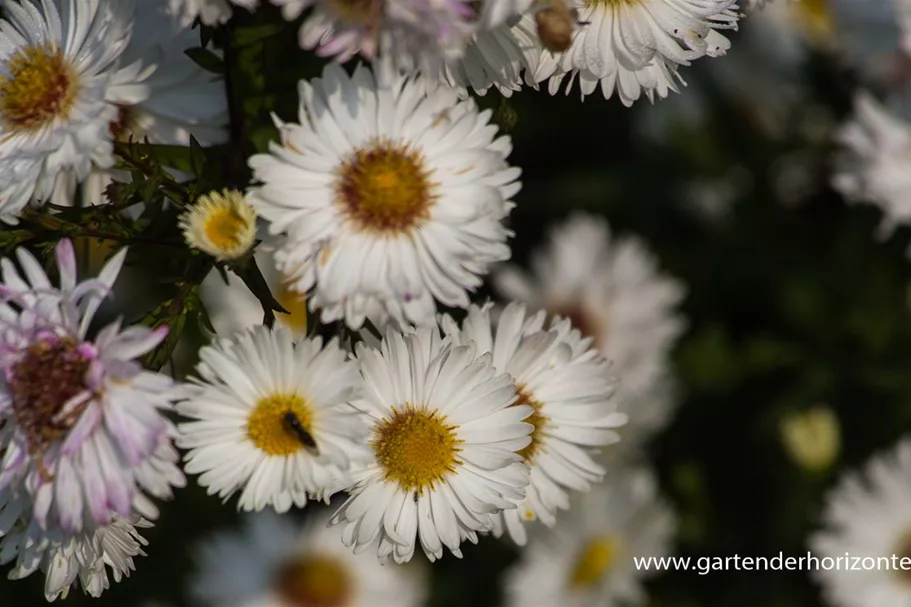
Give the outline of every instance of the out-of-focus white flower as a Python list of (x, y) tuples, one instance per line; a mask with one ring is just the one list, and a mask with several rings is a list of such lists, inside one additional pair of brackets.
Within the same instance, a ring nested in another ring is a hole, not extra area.
[(509, 258), (508, 231), (501, 223), (514, 206), (510, 199), (519, 189), (519, 169), (510, 167), (505, 160), (511, 150), (510, 138), (498, 136), (489, 111), (479, 112), (473, 100), (459, 101), (457, 91), (445, 85), (433, 86), (423, 80), (375, 74), (361, 66), (350, 76), (334, 63), (327, 66), (321, 79), (301, 83), (301, 125), (275, 121), (281, 133), (281, 144), (271, 144), (270, 153), (253, 156), (249, 161), (256, 179), (264, 184), (249, 191), (248, 198), (261, 217), (271, 222), (270, 232), (288, 234), (275, 253), (278, 269), (289, 278), (289, 286), (301, 294), (308, 294), (311, 310), (320, 310), (323, 323), (344, 319), (350, 328), (359, 329), (367, 317), (380, 326), (391, 318), (400, 323), (434, 324), (438, 301), (449, 306), (468, 307), (470, 292), (477, 288), (491, 264)]
[[(618, 389), (619, 410), (629, 416), (628, 429), (633, 432), (650, 424), (639, 425), (640, 406), (649, 419), (660, 419), (653, 406), (671, 404), (672, 399), (655, 398), (656, 382), (664, 381), (668, 370), (668, 354), (685, 325), (675, 309), (685, 293), (679, 282), (661, 273), (655, 258), (642, 241), (630, 236), (613, 240), (605, 220), (584, 214), (576, 214), (551, 231), (546, 248), (532, 253), (532, 276), (513, 266), (504, 266), (494, 273), (494, 284), (506, 299), (524, 302), (532, 309), (544, 309), (554, 315), (566, 317), (584, 336), (593, 338), (593, 344), (611, 364), (610, 372), (621, 380)], [(619, 432), (625, 436), (626, 427)]]
[(492, 87), (496, 89), (505, 97), (511, 97), (512, 93), (521, 89), (523, 83), (536, 88), (537, 84), (533, 80), (543, 50), (535, 29), (533, 18), (529, 15), (525, 15), (514, 24), (504, 23), (494, 28), (476, 33), (462, 57), (446, 63), (442, 78), (451, 85), (459, 88), (465, 97), (469, 88), (482, 96)]
[(854, 114), (851, 120), (842, 127), (837, 137), (842, 149), (832, 181), (834, 187), (844, 195), (850, 203), (871, 202), (879, 206), (883, 213), (883, 218), (878, 230), (878, 236), (882, 238), (889, 237), (897, 226), (911, 222), (911, 198), (907, 195), (911, 187), (911, 124), (890, 113), (868, 93), (862, 92), (856, 96)]
[(497, 511), (516, 508), (515, 503), (523, 499), (530, 475), (518, 451), (530, 445), (532, 425), (523, 421), (534, 412), (529, 405), (511, 406), (517, 398), (515, 385), (507, 374), (496, 374), (490, 353), (482, 354), (474, 344), (459, 347), (441, 339), (437, 328), (423, 328), (406, 335), (392, 331), (387, 332), (378, 350), (358, 342), (356, 353), (364, 381), (363, 397), (351, 403), (364, 414), (372, 431), (368, 442), (374, 456), (367, 467), (352, 472), (354, 483), (349, 497), (332, 519), (333, 523), (344, 523), (343, 542), (359, 551), (377, 543), (381, 562), (391, 555), (398, 564), (411, 560), (418, 541), (431, 562), (442, 557), (445, 548), (460, 557), (463, 540), (477, 542), (477, 532), (490, 531)]
[(302, 528), (272, 512), (245, 516), (243, 530), (239, 533), (221, 533), (208, 540), (199, 550), (199, 569), (193, 581), (192, 591), (201, 604), (213, 607), (295, 607), (300, 606), (391, 607), (420, 607), (428, 594), (427, 578), (421, 573), (405, 567), (382, 566), (372, 554), (353, 554), (343, 546), (340, 528), (327, 527), (327, 514), (320, 512)]
[(232, 4), (252, 11), (257, 5), (259, 0), (168, 0), (168, 9), (180, 22), (184, 28), (191, 26), (194, 20), (198, 17), (202, 23), (212, 26), (226, 22), (232, 15)]
[(911, 587), (908, 582), (909, 572), (895, 567), (902, 559), (911, 558), (911, 442), (906, 437), (888, 453), (875, 456), (865, 466), (863, 471), (847, 473), (827, 497), (822, 516), (823, 528), (808, 539), (810, 550), (819, 558), (844, 559), (847, 552), (852, 559), (874, 558), (876, 567), (857, 571), (847, 566), (815, 569), (812, 574), (821, 585), (826, 601), (835, 607), (867, 607), (872, 604), (882, 607), (903, 607), (911, 598)]
[[(50, 195), (61, 172), (72, 172), (77, 180), (85, 178), (93, 165), (107, 168), (114, 164), (109, 124), (117, 117), (116, 108), (106, 102), (107, 91), (118, 69), (131, 33), (130, 19), (134, 5), (132, 0), (116, 2), (91, 2), (83, 0), (26, 0), (21, 3), (4, 3), (5, 17), (0, 23), (0, 160), (0, 169), (15, 169), (16, 174), (4, 173), (0, 188), (0, 220), (12, 223), (31, 198), (45, 199)], [(25, 180), (13, 187), (6, 181), (7, 177)]]
[(557, 510), (569, 508), (570, 502), (567, 490), (587, 491), (604, 477), (604, 469), (592, 459), (594, 449), (618, 442), (619, 436), (614, 430), (625, 423), (626, 416), (617, 412), (616, 402), (612, 399), (614, 387), (603, 358), (591, 347), (591, 338), (583, 338), (566, 320), (556, 317), (545, 327), (545, 311), (527, 318), (523, 305), (509, 304), (500, 316), (494, 329), (490, 317), (490, 307), (471, 306), (461, 327), (448, 315), (441, 318), (442, 331), (460, 345), (475, 344), (479, 351), (492, 353), (494, 369), (509, 374), (516, 384), (519, 397), (513, 406), (528, 405), (535, 410), (525, 421), (534, 425), (530, 444), (519, 452), (530, 469), (530, 482), (525, 499), (518, 501), (516, 509), (507, 510), (495, 517), (494, 533), (499, 536), (505, 531), (520, 545), (525, 544), (527, 536), (522, 522), (539, 519), (548, 526), (555, 525)]
[[(117, 140), (148, 140), (152, 144), (188, 146), (192, 136), (203, 145), (222, 144), (227, 138), (227, 98), (222, 78), (204, 70), (193, 62), (184, 51), (200, 46), (199, 32), (180, 25), (168, 5), (158, 0), (137, 2), (135, 12), (131, 15), (132, 29), (129, 43), (120, 59), (120, 66), (106, 89), (105, 100), (116, 109), (116, 114), (110, 124), (111, 136)], [(108, 202), (103, 192), (112, 180), (129, 181), (130, 173), (95, 165), (85, 180), (71, 172), (60, 174), (52, 200), (58, 205), (74, 204), (77, 182), (81, 182), (82, 205), (102, 204)]]
[(598, 487), (590, 493), (579, 495), (567, 520), (531, 540), (518, 565), (506, 576), (506, 607), (551, 607), (558, 605), (570, 607), (640, 605), (646, 598), (642, 584), (645, 578), (656, 573), (635, 567), (634, 557), (660, 558), (670, 554), (675, 525), (673, 513), (658, 493), (656, 479), (645, 469), (611, 470), (611, 482)]

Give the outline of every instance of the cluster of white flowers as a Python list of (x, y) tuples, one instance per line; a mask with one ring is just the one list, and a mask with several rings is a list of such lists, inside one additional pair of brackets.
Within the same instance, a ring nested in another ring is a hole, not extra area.
[[(629, 105), (644, 96), (653, 102), (680, 88), (680, 69), (701, 57), (723, 55), (740, 17), (735, 0), (447, 0), (272, 0), (289, 22), (301, 16), (300, 46), (330, 60), (319, 78), (299, 82), (299, 113), (292, 123), (273, 116), (280, 140), (247, 160), (254, 180), (245, 191), (221, 189), (189, 202), (177, 225), (195, 256), (218, 266), (200, 286), (218, 335), (201, 348), (193, 377), (180, 382), (141, 364), (167, 337), (163, 329), (92, 324), (127, 258), (126, 247), (112, 256), (96, 278), (79, 281), (72, 242), (59, 239), (54, 276), (24, 246), (0, 263), (0, 563), (13, 563), (13, 579), (43, 571), (47, 600), (66, 595), (76, 582), (93, 597), (131, 572), (146, 543), (138, 532), (158, 519), (158, 505), (192, 474), (211, 493), (253, 513), (248, 539), (219, 539), (207, 554), (196, 593), (214, 605), (323, 605), (391, 603), (417, 605), (427, 592), (419, 573), (382, 562), (409, 563), (418, 547), (432, 562), (488, 534), (528, 547), (515, 573), (509, 600), (516, 603), (639, 601), (643, 596), (630, 556), (668, 552), (674, 519), (643, 464), (598, 454), (618, 441), (632, 453), (666, 421), (674, 399), (669, 354), (684, 325), (676, 312), (684, 287), (661, 273), (649, 249), (635, 237), (613, 237), (605, 221), (584, 214), (568, 218), (533, 261), (533, 275), (503, 264), (511, 257), (508, 222), (522, 171), (508, 163), (513, 144), (470, 96), (494, 88), (507, 97), (523, 87), (596, 91)], [(15, 0), (3, 4), (0, 22), (0, 219), (10, 225), (58, 207), (106, 204), (109, 184), (135, 178), (120, 162), (131, 139), (170, 146), (223, 144), (230, 132), (226, 83), (184, 51), (201, 46), (197, 22), (215, 28), (263, 8), (267, 0)], [(260, 301), (233, 272), (255, 261), (281, 310), (268, 325)], [(347, 497), (300, 533), (277, 515), (341, 493)], [(510, 303), (471, 302), (487, 275)], [(317, 323), (337, 323), (340, 337), (328, 341), (314, 335)], [(255, 574), (236, 574), (257, 553)], [(356, 56), (366, 62), (348, 70), (340, 64)]]

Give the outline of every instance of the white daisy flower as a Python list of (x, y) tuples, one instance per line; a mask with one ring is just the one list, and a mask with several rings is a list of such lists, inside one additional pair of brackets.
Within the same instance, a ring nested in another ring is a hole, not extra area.
[[(185, 54), (185, 50), (200, 46), (198, 31), (180, 27), (166, 5), (160, 2), (138, 2), (132, 18), (134, 25), (129, 44), (121, 56), (120, 65), (108, 87), (105, 96), (106, 101), (115, 107), (117, 113), (110, 125), (111, 136), (120, 141), (148, 139), (153, 144), (189, 146), (191, 133), (203, 146), (226, 142), (228, 117), (225, 85), (222, 78), (202, 69)], [(103, 193), (112, 180), (127, 182), (131, 179), (130, 172), (96, 166), (81, 183), (81, 202), (84, 206), (108, 202)], [(52, 199), (55, 204), (70, 206), (75, 202), (77, 180), (73, 172), (61, 175)]]
[(211, 26), (227, 22), (232, 15), (232, 4), (252, 11), (258, 4), (258, 0), (168, 0), (168, 9), (175, 17), (179, 19), (182, 27), (190, 27), (195, 19), (199, 18), (203, 24)]
[(367, 316), (379, 325), (391, 318), (401, 323), (434, 324), (437, 300), (447, 306), (468, 307), (468, 292), (480, 286), (490, 264), (510, 257), (506, 239), (510, 232), (500, 223), (514, 205), (508, 200), (519, 190), (519, 170), (505, 163), (512, 146), (508, 137), (497, 138), (490, 111), (479, 112), (473, 100), (460, 101), (454, 88), (430, 85), (423, 80), (393, 76), (375, 78), (369, 69), (359, 66), (350, 78), (337, 64), (328, 65), (321, 79), (301, 83), (301, 124), (285, 123), (275, 118), (283, 143), (271, 145), (271, 153), (251, 157), (255, 178), (265, 184), (248, 192), (248, 198), (260, 216), (270, 221), (272, 234), (286, 232), (288, 238), (275, 254), (279, 270), (294, 281), (288, 284), (297, 292), (310, 295), (311, 310), (320, 310), (323, 323), (344, 319), (350, 328), (359, 329)]
[[(171, 487), (185, 484), (170, 440), (175, 429), (162, 413), (171, 409), (174, 396), (168, 376), (144, 370), (135, 360), (153, 349), (165, 337), (165, 331), (136, 326), (121, 330), (119, 321), (100, 330), (94, 339), (87, 339), (88, 328), (102, 300), (108, 295), (127, 254), (124, 249), (108, 262), (97, 279), (77, 284), (75, 255), (70, 240), (62, 240), (56, 248), (61, 287), (54, 288), (38, 261), (23, 248), (16, 251), (22, 274), (9, 259), (0, 260), (3, 281), (0, 290), (6, 303), (1, 304), (0, 361), (6, 380), (0, 390), (0, 519), (0, 533), (8, 533), (15, 524), (30, 530), (30, 536), (62, 543), (82, 532), (89, 535), (118, 517), (130, 521), (137, 513), (154, 520), (158, 513), (148, 497), (171, 498)], [(9, 547), (10, 535), (0, 540), (0, 551), (8, 561), (17, 549)], [(36, 549), (30, 544), (19, 548)]]
[(358, 607), (420, 607), (428, 594), (427, 578), (408, 567), (383, 567), (372, 554), (355, 555), (343, 546), (339, 527), (327, 527), (327, 515), (321, 512), (302, 527), (271, 512), (245, 516), (242, 532), (221, 533), (205, 543), (199, 551), (199, 568), (192, 585), (192, 592), (200, 604), (215, 607), (258, 607), (333, 606)]
[(423, 328), (409, 335), (388, 331), (379, 350), (357, 343), (356, 354), (365, 383), (363, 397), (351, 403), (370, 420), (372, 461), (366, 468), (354, 472), (350, 496), (333, 518), (333, 523), (345, 522), (343, 541), (360, 553), (378, 540), (378, 555), (383, 562), (391, 555), (398, 564), (411, 560), (418, 540), (430, 561), (441, 558), (445, 547), (461, 558), (460, 544), (464, 539), (477, 542), (477, 531), (490, 531), (494, 516), (502, 509), (515, 509), (515, 502), (524, 498), (530, 475), (518, 452), (529, 445), (533, 426), (522, 421), (534, 412), (528, 405), (511, 406), (518, 396), (510, 376), (496, 373), (490, 353), (479, 356), (475, 345), (456, 346), (441, 338), (437, 329)]
[(837, 138), (842, 147), (842, 153), (837, 162), (832, 184), (850, 203), (871, 202), (879, 206), (884, 214), (877, 233), (880, 238), (887, 238), (900, 225), (911, 223), (911, 201), (907, 196), (911, 183), (911, 127), (908, 122), (890, 113), (867, 92), (861, 92), (856, 96), (854, 114), (851, 120), (841, 128)]
[(911, 556), (911, 452), (911, 440), (906, 438), (899, 442), (890, 452), (876, 456), (865, 465), (863, 472), (850, 472), (841, 479), (836, 487), (827, 497), (822, 516), (823, 528), (808, 539), (809, 548), (817, 558), (844, 559), (846, 553), (855, 558), (883, 559), (890, 564), (862, 571), (852, 571), (846, 565), (836, 568), (814, 570), (813, 575), (820, 584), (826, 601), (836, 607), (903, 607), (911, 601), (911, 587), (908, 582), (909, 572), (893, 566), (893, 556), (897, 557), (896, 563)]
[(566, 93), (570, 91), (577, 77), (583, 98), (599, 88), (607, 100), (616, 92), (623, 105), (630, 106), (644, 95), (650, 100), (667, 97), (670, 91), (678, 92), (678, 68), (704, 56), (716, 57), (725, 54), (731, 43), (718, 30), (735, 28), (739, 17), (736, 11), (736, 0), (633, 0), (625, 2), (569, 0), (578, 12), (579, 26), (575, 28), (570, 46), (564, 53), (555, 54), (545, 49), (535, 79), (538, 83), (549, 78), (549, 92), (555, 95), (568, 75)]
[(302, 48), (315, 51), (319, 56), (334, 57), (342, 64), (358, 54), (371, 61), (380, 55), (398, 70), (406, 73), (421, 72), (431, 74), (438, 72), (445, 61), (459, 58), (479, 25), (475, 6), (468, 0), (444, 0), (440, 1), (416, 0), (366, 0), (342, 3), (335, 0), (272, 0), (276, 4), (282, 5), (285, 19), (294, 20), (308, 7), (314, 8), (301, 27), (299, 41)]
[(506, 23), (477, 33), (466, 48), (463, 56), (445, 65), (442, 79), (449, 84), (460, 89), (463, 97), (467, 97), (469, 88), (483, 96), (491, 87), (495, 88), (505, 97), (511, 97), (513, 92), (521, 90), (523, 82), (532, 88), (537, 86), (532, 77), (538, 69), (538, 63), (543, 49), (537, 35), (533, 18), (527, 14), (512, 25)]
[(18, 561), (9, 574), (9, 579), (22, 579), (40, 569), (45, 575), (44, 593), (48, 602), (67, 597), (72, 586), (78, 583), (85, 594), (97, 597), (110, 587), (108, 568), (116, 584), (129, 575), (135, 568), (133, 558), (144, 555), (143, 548), (147, 543), (136, 529), (152, 527), (151, 523), (141, 518), (136, 521), (135, 525), (115, 516), (110, 524), (88, 532), (84, 531), (73, 536), (63, 537), (56, 534), (49, 535), (33, 523), (27, 527), (17, 527), (4, 537), (3, 547), (0, 551), (0, 564), (17, 557)]
[(117, 118), (116, 109), (105, 102), (106, 92), (131, 34), (129, 19), (133, 6), (132, 0), (117, 2), (91, 2), (83, 0), (25, 0), (21, 3), (4, 3), (5, 18), (0, 21), (0, 156), (6, 163), (25, 158), (40, 164), (40, 170), (34, 172), (35, 179), (12, 192), (3, 191), (0, 219), (11, 223), (32, 196), (42, 200), (50, 194), (61, 171), (73, 171), (77, 179), (83, 179), (94, 164), (106, 168), (114, 164), (109, 124)]
[(579, 212), (552, 230), (546, 248), (533, 253), (531, 263), (533, 272), (531, 276), (513, 266), (502, 267), (494, 275), (494, 284), (504, 298), (526, 303), (530, 308), (569, 318), (575, 328), (594, 340), (593, 344), (611, 364), (611, 372), (621, 379), (618, 391), (619, 410), (629, 415), (629, 424), (620, 432), (640, 434), (639, 428), (653, 426), (651, 420), (666, 418), (655, 407), (670, 404), (673, 399), (662, 397), (660, 392), (668, 388), (655, 386), (666, 379), (668, 371), (668, 354), (685, 325), (675, 309), (685, 293), (680, 282), (660, 273), (656, 259), (643, 242), (632, 236), (611, 240), (609, 225), (602, 219)]
[(238, 191), (225, 190), (221, 192), (212, 192), (202, 196), (181, 216), (179, 223), (188, 246), (202, 251), (221, 261), (238, 259), (247, 253), (255, 243), (256, 235), (256, 214), (242, 193)]
[(569, 508), (569, 495), (566, 490), (589, 491), (592, 484), (602, 481), (605, 470), (591, 459), (592, 449), (615, 443), (620, 437), (612, 430), (626, 423), (626, 416), (616, 412), (616, 403), (612, 400), (613, 382), (608, 376), (606, 363), (591, 346), (591, 338), (583, 339), (567, 320), (556, 317), (545, 330), (545, 312), (527, 318), (524, 306), (513, 304), (507, 306), (493, 329), (489, 304), (483, 307), (471, 306), (461, 328), (447, 315), (439, 320), (444, 334), (451, 336), (454, 344), (465, 345), (473, 342), (481, 352), (492, 352), (494, 369), (509, 374), (516, 384), (519, 397), (515, 405), (530, 405), (535, 411), (525, 421), (534, 425), (530, 444), (519, 452), (530, 469), (530, 481), (525, 499), (517, 502), (517, 507), (495, 517), (494, 534), (500, 537), (505, 528), (515, 542), (523, 546), (528, 538), (522, 522), (539, 519), (548, 526), (556, 524), (556, 510)]
[(294, 342), (290, 330), (260, 326), (228, 339), (221, 339), (201, 349), (197, 377), (186, 388), (185, 400), (178, 404), (179, 413), (196, 421), (180, 423), (178, 445), (188, 450), (185, 469), (189, 474), (200, 474), (199, 484), (225, 500), (241, 489), (238, 509), (259, 511), (270, 505), (282, 513), (293, 505), (304, 507), (308, 499), (327, 500), (332, 494), (349, 486), (348, 470), (353, 463), (369, 456), (361, 441), (368, 431), (356, 411), (345, 403), (356, 394), (358, 383), (357, 367), (334, 340), (324, 346), (320, 337)]
[[(226, 336), (263, 324), (264, 314), (261, 303), (250, 291), (241, 278), (232, 272), (227, 272), (227, 283), (218, 271), (213, 270), (200, 285), (200, 297), (205, 305), (213, 327), (218, 335)], [(271, 244), (261, 243), (254, 252), (254, 258), (274, 298), (289, 313), (275, 312), (276, 325), (290, 330), (295, 339), (307, 336), (308, 325), (307, 301), (305, 296), (295, 292), (288, 287), (287, 280), (276, 268)]]
[(642, 469), (612, 471), (612, 481), (578, 497), (578, 503), (573, 503), (573, 515), (555, 528), (533, 539), (523, 553), (519, 564), (507, 574), (505, 606), (510, 607), (552, 607), (556, 605), (579, 607), (594, 605), (609, 607), (643, 604), (646, 597), (642, 581), (655, 571), (638, 570), (634, 564), (634, 557), (663, 557), (670, 554), (675, 527), (673, 513), (658, 493), (656, 480), (649, 471)]

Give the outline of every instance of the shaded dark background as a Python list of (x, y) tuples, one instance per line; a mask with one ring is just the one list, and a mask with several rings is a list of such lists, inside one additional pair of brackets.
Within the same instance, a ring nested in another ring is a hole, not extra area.
[[(882, 243), (872, 236), (881, 214), (872, 207), (848, 207), (828, 186), (831, 152), (827, 138), (807, 140), (802, 127), (808, 116), (800, 107), (787, 116), (777, 137), (755, 119), (755, 109), (714, 80), (707, 63), (732, 59), (740, 36), (734, 33), (732, 57), (702, 60), (682, 74), (705, 99), (705, 122), (693, 122), (674, 105), (662, 109), (675, 123), (662, 143), (642, 135), (642, 115), (659, 109), (644, 101), (629, 109), (593, 94), (581, 104), (575, 91), (567, 97), (526, 90), (512, 98), (504, 109), (496, 92), (479, 100), (482, 106), (498, 109), (497, 119), (514, 118), (512, 163), (523, 168), (523, 188), (512, 216), (514, 260), (522, 264), (552, 224), (578, 208), (605, 215), (616, 232), (639, 234), (659, 256), (664, 270), (686, 282), (689, 293), (681, 309), (690, 326), (673, 355), (683, 390), (682, 403), (670, 427), (652, 441), (649, 453), (680, 519), (677, 553), (688, 556), (805, 554), (805, 538), (814, 527), (822, 496), (838, 470), (812, 476), (796, 468), (784, 454), (777, 434), (781, 415), (827, 402), (837, 413), (843, 429), (840, 467), (852, 467), (891, 444), (911, 425), (911, 340), (906, 229)], [(318, 74), (320, 67), (296, 49), (296, 24), (284, 24), (275, 10), (263, 10), (254, 19), (242, 11), (234, 21), (232, 90), (242, 124), (235, 133), (260, 150), (272, 135), (268, 110), (292, 120), (297, 112), (296, 80)], [(189, 604), (184, 590), (193, 568), (192, 547), (197, 541), (237, 520), (233, 500), (224, 507), (190, 481), (146, 534), (150, 544), (131, 578), (92, 600), (74, 589), (66, 605), (105, 607), (140, 605), (149, 598), (177, 607)], [(695, 607), (739, 605), (763, 607), (819, 606), (817, 588), (801, 572), (667, 572), (650, 584), (653, 606)], [(435, 566), (433, 607), (497, 604), (499, 573), (516, 556), (508, 545), (489, 539), (466, 550), (463, 561), (448, 556)], [(849, 110), (855, 75), (827, 55), (810, 54), (802, 71), (810, 105), (825, 107), (837, 122)], [(694, 180), (722, 180), (735, 167), (746, 183), (719, 214), (703, 213), (686, 192)], [(41, 574), (19, 582), (0, 581), (0, 605), (44, 605)], [(226, 151), (225, 183), (246, 184), (243, 161), (251, 148)], [(801, 194), (784, 199), (778, 182), (783, 162), (805, 181)]]

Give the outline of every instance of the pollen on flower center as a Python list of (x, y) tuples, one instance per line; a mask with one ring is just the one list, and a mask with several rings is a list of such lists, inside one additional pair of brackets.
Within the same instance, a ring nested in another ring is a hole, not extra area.
[(20, 50), (8, 60), (4, 70), (7, 75), (0, 75), (0, 123), (8, 130), (34, 130), (42, 127), (59, 117), (66, 117), (73, 105), (79, 90), (77, 77), (60, 49), (44, 46), (32, 46)]
[(457, 457), (461, 441), (457, 438), (453, 427), (445, 424), (445, 419), (432, 413), (407, 407), (402, 410), (393, 409), (391, 415), (376, 425), (371, 444), (375, 452), (377, 461), (384, 470), (386, 479), (394, 481), (407, 491), (422, 491), (426, 488), (430, 488), (448, 474), (455, 471), (455, 466), (460, 463)]
[(613, 538), (607, 537), (600, 537), (590, 541), (579, 554), (569, 580), (570, 589), (580, 589), (592, 586), (600, 581), (617, 559), (620, 544)]
[(197, 201), (179, 220), (186, 241), (189, 246), (200, 250), (220, 260), (229, 260), (239, 258), (248, 252), (255, 242), (256, 232), (256, 214), (241, 192), (226, 190), (222, 192), (214, 192), (200, 197)]
[(335, 188), (336, 198), (344, 213), (360, 230), (384, 233), (396, 233), (410, 230), (429, 218), (430, 209), (436, 197), (424, 160), (420, 153), (405, 146), (383, 141), (376, 141), (368, 146), (355, 150), (339, 169)]
[(66, 408), (67, 402), (86, 391), (86, 377), (91, 361), (74, 340), (54, 338), (38, 342), (27, 349), (22, 357), (10, 369), (8, 384), (12, 397), (12, 406), (17, 423), (24, 431), (28, 437), (31, 449), (42, 453), (74, 426), (88, 401), (81, 403), (75, 401)]
[(289, 607), (342, 607), (348, 603), (352, 593), (352, 581), (349, 570), (339, 561), (327, 556), (312, 555), (303, 557), (288, 563), (279, 570), (275, 583), (279, 594)]
[(247, 434), (251, 441), (260, 449), (270, 455), (277, 456), (285, 456), (295, 454), (306, 447), (300, 436), (288, 423), (290, 413), (296, 418), (301, 428), (308, 434), (312, 434), (312, 410), (308, 403), (297, 394), (274, 394), (261, 399), (257, 402), (247, 421)]
[(539, 451), (542, 441), (544, 429), (550, 419), (540, 413), (544, 404), (534, 399), (532, 394), (526, 389), (524, 385), (519, 385), (517, 388), (518, 399), (510, 406), (529, 405), (534, 409), (533, 413), (523, 421), (534, 426), (531, 436), (531, 442), (517, 453), (523, 457), (526, 462), (531, 462)]

